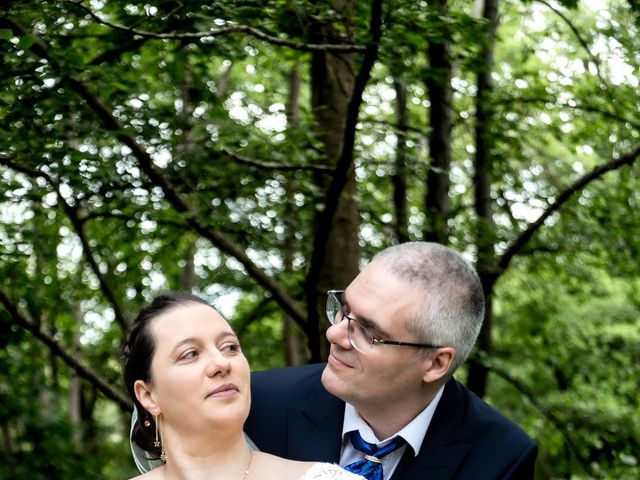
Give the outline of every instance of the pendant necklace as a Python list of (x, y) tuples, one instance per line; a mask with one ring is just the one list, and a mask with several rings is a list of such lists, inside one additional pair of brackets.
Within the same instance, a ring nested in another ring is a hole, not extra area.
[[(249, 460), (245, 469), (242, 474), (242, 480), (246, 480), (249, 478), (251, 465), (253, 456), (253, 452), (250, 448), (249, 453)], [(166, 478), (166, 468), (164, 472), (163, 470), (163, 478), (167, 479)]]
[(250, 472), (250, 468), (252, 460), (252, 451), (250, 448), (249, 453), (250, 451), (249, 460), (247, 466), (244, 472), (243, 473), (242, 480), (247, 480), (249, 476)]

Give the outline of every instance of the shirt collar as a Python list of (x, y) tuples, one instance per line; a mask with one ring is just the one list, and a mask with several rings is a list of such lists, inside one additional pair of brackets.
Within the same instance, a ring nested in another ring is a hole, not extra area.
[(352, 431), (357, 430), (365, 441), (378, 445), (388, 443), (393, 437), (400, 436), (412, 447), (415, 456), (417, 456), (437, 406), (444, 390), (444, 384), (438, 391), (433, 399), (425, 409), (399, 431), (397, 433), (386, 439), (381, 440), (377, 438), (371, 428), (351, 404), (345, 402), (345, 412), (342, 433), (343, 443), (347, 434)]

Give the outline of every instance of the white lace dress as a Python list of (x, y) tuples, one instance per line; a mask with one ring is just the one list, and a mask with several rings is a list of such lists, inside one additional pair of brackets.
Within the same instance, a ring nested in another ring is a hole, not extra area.
[(326, 463), (315, 463), (308, 469), (300, 480), (366, 480), (362, 476), (346, 471), (336, 464)]

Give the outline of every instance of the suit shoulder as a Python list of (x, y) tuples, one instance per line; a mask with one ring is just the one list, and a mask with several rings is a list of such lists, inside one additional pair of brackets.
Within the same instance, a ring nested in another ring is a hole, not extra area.
[(261, 382), (295, 383), (307, 380), (312, 381), (316, 381), (324, 369), (325, 364), (311, 364), (299, 366), (278, 368), (269, 370), (251, 372), (252, 381)]
[(465, 386), (454, 380), (449, 385), (456, 390), (458, 394), (464, 398), (464, 416), (465, 430), (469, 432), (476, 437), (482, 437), (496, 441), (500, 444), (505, 443), (509, 443), (514, 447), (527, 448), (531, 447), (534, 443), (530, 436), (518, 425), (512, 420), (469, 390)]
[(288, 457), (289, 453), (289, 443), (288, 436), (292, 418), (298, 418), (300, 409), (316, 398), (324, 399), (323, 405), (328, 405), (332, 399), (321, 384), (321, 375), (325, 365), (317, 364), (255, 372), (251, 376), (251, 389), (252, 397), (250, 413), (245, 425), (245, 431), (260, 449), (275, 455)]
[(259, 371), (251, 373), (251, 386), (253, 394), (259, 397), (266, 393), (270, 397), (276, 397), (280, 394), (289, 397), (293, 394), (297, 393), (301, 395), (313, 388), (317, 388), (320, 382), (320, 378), (325, 365), (323, 364), (312, 364), (300, 366), (280, 368), (264, 371)]

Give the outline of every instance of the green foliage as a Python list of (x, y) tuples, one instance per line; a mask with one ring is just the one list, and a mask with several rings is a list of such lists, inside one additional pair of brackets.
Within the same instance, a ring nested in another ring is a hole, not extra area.
[[(613, 279), (607, 271), (593, 266), (590, 251), (580, 251), (568, 257), (556, 255), (556, 268), (524, 262), (502, 282), (497, 292), (501, 300), (498, 305), (496, 347), (499, 355), (492, 360), (501, 372), (509, 364), (509, 377), (498, 376), (489, 399), (502, 409), (512, 412), (524, 427), (536, 437), (543, 447), (538, 464), (539, 476), (551, 478), (563, 471), (574, 474), (571, 478), (635, 478), (639, 470), (637, 453), (640, 446), (637, 393), (640, 386), (637, 373), (640, 348), (640, 306), (634, 299), (636, 287), (626, 279)], [(572, 263), (575, 269), (565, 268)]]
[(4, 375), (0, 378), (0, 421), (4, 434), (4, 440), (0, 455), (0, 478), (35, 478), (40, 479), (63, 478), (115, 478), (132, 475), (133, 471), (120, 463), (113, 464), (111, 454), (125, 459), (123, 430), (106, 424), (102, 426), (89, 422), (74, 425), (70, 421), (66, 391), (69, 372), (39, 345), (29, 342), (21, 330), (7, 338), (8, 342), (0, 351), (0, 367)]
[[(305, 358), (304, 326), (284, 322), (287, 315), (257, 274), (242, 267), (239, 256), (220, 247), (219, 235), (250, 258), (254, 265), (304, 309), (306, 274), (313, 251), (316, 213), (321, 210), (331, 173), (310, 169), (330, 162), (315, 131), (311, 100), (328, 93), (310, 89), (309, 63), (337, 54), (292, 47), (354, 39), (359, 46), (370, 41), (368, 2), (340, 12), (332, 1), (148, 2), (13, 1), (0, 8), (0, 290), (20, 312), (18, 319), (5, 304), (0, 310), (0, 478), (126, 478), (135, 473), (128, 451), (128, 409), (106, 399), (96, 384), (78, 380), (61, 359), (29, 331), (37, 327), (109, 384), (122, 391), (120, 359), (127, 324), (140, 307), (161, 290), (190, 288), (220, 307), (242, 337), (244, 351), (255, 370), (284, 366), (295, 349)], [(494, 290), (494, 353), (481, 360), (493, 368), (488, 399), (529, 431), (541, 447), (538, 478), (638, 478), (638, 351), (640, 188), (637, 161), (597, 179), (574, 194), (514, 256)], [(488, 231), (498, 256), (517, 241), (525, 229), (584, 174), (634, 149), (640, 139), (638, 79), (640, 68), (637, 4), (623, 1), (581, 2), (570, 0), (555, 3), (502, 1), (492, 75), (493, 87), (483, 107), (494, 116), (484, 130), (489, 147), (494, 231)], [(449, 37), (453, 72), (453, 115), (448, 222), (450, 244), (473, 258), (481, 241), (475, 201), (477, 75), (488, 67), (479, 54), (488, 39), (488, 25), (466, 1), (448, 1), (449, 13), (436, 12), (431, 2), (383, 1), (383, 31), (378, 57), (364, 95), (357, 128), (354, 170), (363, 260), (396, 241), (394, 197), (398, 137), (395, 82), (407, 88), (406, 191), (409, 238), (421, 239), (425, 224), (425, 179), (430, 168), (427, 79), (442, 75), (427, 62), (427, 44)], [(210, 33), (233, 25), (247, 25), (263, 34), (242, 32)], [(297, 111), (289, 113), (291, 85), (300, 80)], [(153, 168), (143, 168), (140, 151), (151, 156)], [(179, 196), (191, 209), (180, 207), (170, 196)], [(301, 345), (287, 346), (295, 331)], [(75, 403), (68, 400), (72, 389), (78, 388)], [(331, 235), (343, 235), (339, 224)]]

